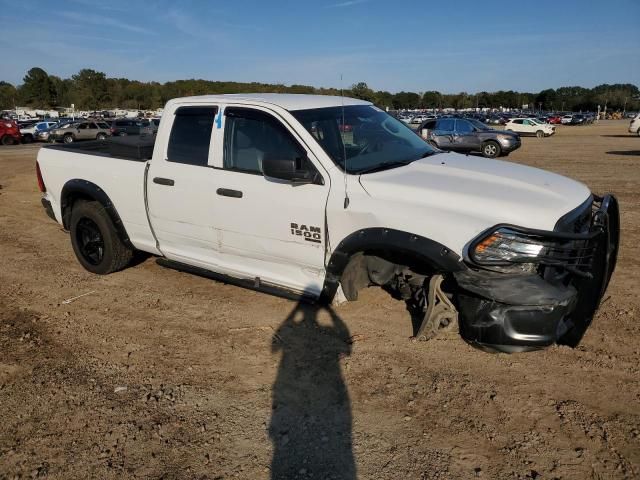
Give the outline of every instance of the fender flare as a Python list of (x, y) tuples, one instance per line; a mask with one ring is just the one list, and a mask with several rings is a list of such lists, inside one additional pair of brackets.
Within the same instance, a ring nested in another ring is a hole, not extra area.
[(105, 191), (97, 185), (89, 181), (81, 179), (73, 179), (66, 182), (62, 189), (60, 200), (63, 227), (67, 230), (70, 228), (71, 208), (76, 199), (80, 198), (84, 199), (88, 198), (100, 203), (108, 214), (116, 230), (119, 237), (128, 248), (135, 249), (130, 240), (123, 223), (113, 203)]
[(341, 276), (353, 254), (360, 252), (373, 251), (390, 251), (396, 254), (406, 255), (414, 259), (417, 264), (427, 265), (436, 273), (440, 273), (461, 271), (467, 268), (461, 260), (460, 256), (445, 246), (429, 238), (403, 231), (386, 228), (375, 227), (358, 230), (344, 238), (332, 253), (326, 268), (325, 280), (320, 301), (331, 302), (338, 288)]

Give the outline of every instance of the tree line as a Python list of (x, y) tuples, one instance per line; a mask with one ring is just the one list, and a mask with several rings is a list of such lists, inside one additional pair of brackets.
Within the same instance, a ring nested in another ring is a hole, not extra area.
[(180, 80), (163, 83), (155, 82), (144, 82), (122, 78), (109, 78), (105, 73), (85, 68), (69, 78), (62, 78), (49, 74), (41, 68), (35, 67), (26, 72), (22, 84), (16, 86), (0, 80), (0, 109), (12, 109), (18, 106), (42, 108), (68, 107), (74, 103), (76, 110), (100, 110), (118, 107), (131, 109), (152, 110), (161, 107), (170, 99), (184, 96), (225, 93), (297, 93), (350, 96), (370, 101), (383, 108), (398, 109), (431, 108), (519, 108), (526, 104), (531, 109), (563, 111), (595, 111), (598, 105), (609, 110), (640, 110), (640, 92), (637, 86), (632, 84), (603, 84), (590, 89), (576, 86), (547, 89), (537, 93), (509, 91), (446, 94), (436, 91), (391, 93), (387, 91), (375, 91), (363, 82), (357, 83), (342, 92), (335, 88), (322, 88), (304, 85), (293, 85), (215, 81), (198, 79)]

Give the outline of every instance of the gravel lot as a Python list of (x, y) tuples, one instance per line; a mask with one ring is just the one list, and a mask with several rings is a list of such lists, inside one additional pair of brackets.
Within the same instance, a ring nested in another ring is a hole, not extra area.
[[(595, 322), (578, 348), (556, 347), (540, 352), (513, 355), (489, 354), (471, 348), (453, 332), (426, 343), (409, 342), (412, 326), (403, 304), (376, 288), (362, 292), (360, 300), (329, 311), (162, 268), (151, 258), (141, 258), (135, 266), (107, 277), (93, 276), (80, 267), (72, 252), (68, 235), (44, 214), (33, 169), (38, 146), (0, 147), (0, 478), (132, 478), (263, 479), (272, 477), (297, 478), (425, 479), (505, 478), (578, 479), (638, 478), (640, 474), (640, 262), (633, 250), (640, 241), (640, 138), (626, 134), (628, 121), (606, 121), (597, 126), (559, 127), (557, 136), (544, 139), (527, 138), (509, 160), (544, 168), (582, 180), (595, 192), (615, 192), (621, 202), (623, 234), (619, 265)], [(63, 300), (86, 294), (68, 304)]]

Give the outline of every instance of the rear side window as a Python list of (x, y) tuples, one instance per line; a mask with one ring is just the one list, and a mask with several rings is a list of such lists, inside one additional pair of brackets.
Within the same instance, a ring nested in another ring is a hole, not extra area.
[(168, 145), (167, 160), (173, 162), (199, 166), (207, 166), (209, 149), (215, 116), (217, 112), (217, 107), (195, 107), (181, 107), (176, 110)]
[(438, 120), (436, 129), (441, 131), (452, 132), (454, 129), (454, 119), (450, 118), (446, 119), (444, 119)]

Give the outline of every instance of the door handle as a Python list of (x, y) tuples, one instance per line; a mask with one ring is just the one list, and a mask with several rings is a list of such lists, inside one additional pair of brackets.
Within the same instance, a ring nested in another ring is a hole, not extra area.
[(168, 186), (174, 186), (175, 183), (173, 179), (164, 178), (160, 177), (154, 177), (153, 182), (157, 184)]
[(218, 195), (230, 197), (235, 198), (242, 198), (243, 196), (243, 192), (241, 191), (230, 189), (222, 188), (218, 188), (216, 192)]

